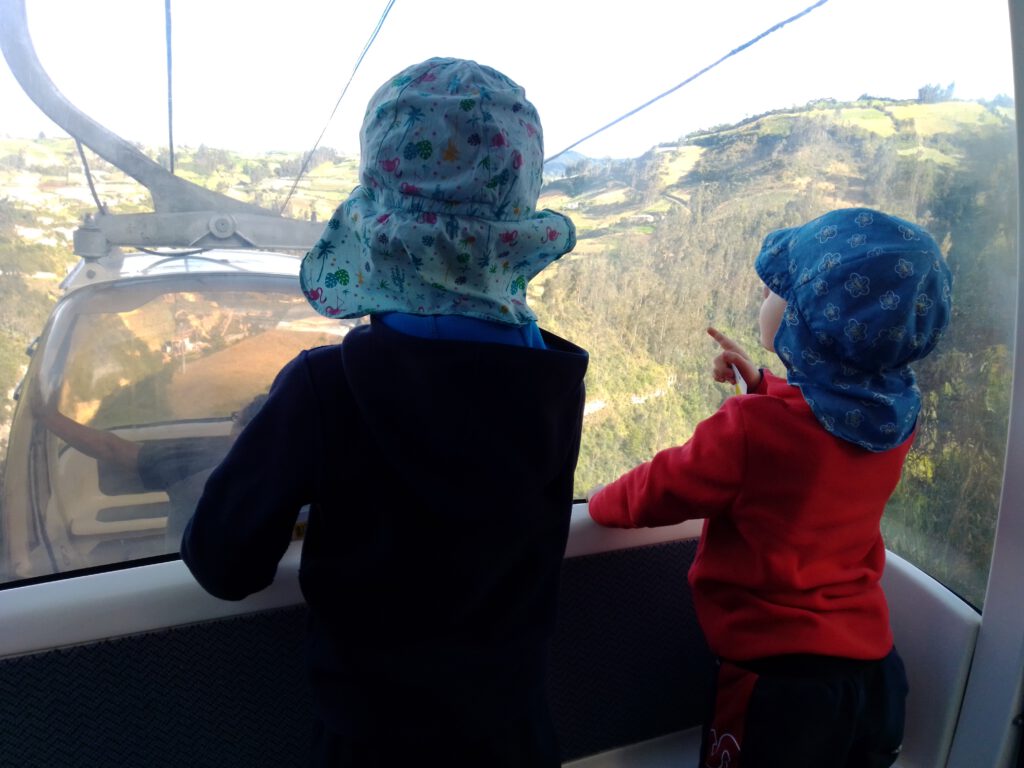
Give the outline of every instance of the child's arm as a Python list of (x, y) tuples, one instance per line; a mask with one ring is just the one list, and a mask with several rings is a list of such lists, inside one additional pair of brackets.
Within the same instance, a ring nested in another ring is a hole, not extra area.
[(713, 327), (708, 327), (707, 332), (718, 344), (722, 350), (713, 360), (713, 375), (715, 381), (738, 384), (735, 377), (734, 366), (746, 384), (748, 391), (752, 392), (758, 389), (762, 376), (760, 370), (740, 345), (730, 338)]
[(698, 425), (691, 439), (683, 445), (661, 451), (651, 461), (637, 467), (613, 482), (588, 494), (590, 516), (601, 525), (626, 528), (671, 525), (687, 520), (711, 516), (730, 507), (741, 489), (746, 461), (746, 444), (742, 410), (739, 405), (743, 398), (730, 398), (718, 412)]
[(225, 600), (239, 600), (270, 585), (275, 576), (278, 563), (291, 542), (295, 521), (302, 506), (310, 501), (311, 484), (309, 467), (314, 467), (323, 453), (319, 435), (304, 433), (299, 427), (316, 421), (316, 398), (302, 353), (280, 372), (264, 405), (242, 431), (221, 463), (211, 474), (181, 541), (181, 557), (204, 590)]
[(137, 470), (140, 445), (107, 431), (94, 429), (79, 423), (60, 412), (54, 404), (44, 401), (41, 394), (36, 390), (32, 391), (30, 403), (33, 413), (48, 430), (82, 453), (98, 461), (110, 462), (129, 470)]

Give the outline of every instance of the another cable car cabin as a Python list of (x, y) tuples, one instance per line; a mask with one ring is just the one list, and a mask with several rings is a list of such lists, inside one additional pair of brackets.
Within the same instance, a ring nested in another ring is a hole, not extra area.
[[(141, 253), (81, 262), (66, 282), (66, 293), (33, 348), (33, 363), (19, 389), (24, 401), (13, 427), (3, 492), (6, 580), (17, 580), (176, 553), (182, 526), (174, 508), (178, 492), (184, 494), (180, 514), (186, 517), (201, 488), (193, 474), (213, 468), (227, 449), (236, 415), (259, 394), (267, 391), (276, 372), (302, 348), (336, 342), (350, 326), (310, 317), (306, 300), (296, 289), (297, 258), (265, 252), (205, 251), (177, 256)], [(110, 436), (143, 446), (141, 454), (120, 462), (97, 442)]]
[[(890, 552), (884, 582), (911, 689), (902, 767), (1009, 768), (1019, 764), (1024, 662), (1023, 559), (1024, 373), (1016, 349), (1021, 323), (1019, 110), (1012, 83), (1024, 82), (1024, 3), (987, 1), (964, 9), (909, 3), (881, 7), (826, 0), (813, 5), (780, 3), (666, 10), (659, 2), (593, 14), (580, 8), (542, 7), (554, 36), (543, 52), (544, 72), (563, 76), (528, 78), (541, 6), (518, 15), (482, 48), (473, 27), (459, 27), (457, 3), (392, 5), (362, 12), (319, 5), (267, 11), (275, 37), (264, 40), (251, 16), (231, 16), (247, 34), (189, 37), (225, 26), (176, 1), (173, 46), (167, 17), (123, 7), (120, 55), (146, 68), (145, 48), (161, 42), (158, 73), (178, 75), (174, 104), (224, 89), (181, 62), (163, 70), (165, 53), (218, 46), (224, 62), (253, 58), (254, 46), (281, 45), (291, 29), (303, 41), (301, 79), (339, 72), (337, 46), (309, 46), (309, 25), (358, 33), (352, 88), (337, 110), (360, 112), (367, 88), (404, 63), (440, 53), (475, 58), (517, 74), (539, 107), (552, 152), (662, 91), (664, 96), (606, 131), (649, 119), (655, 137), (633, 154), (606, 151), (593, 136), (549, 163), (542, 203), (574, 216), (580, 245), (533, 285), (530, 301), (543, 324), (589, 348), (592, 357), (577, 495), (683, 438), (730, 393), (709, 381), (705, 325), (725, 327), (752, 349), (758, 284), (749, 266), (762, 233), (846, 204), (879, 207), (921, 222), (937, 236), (955, 273), (956, 318), (938, 354), (918, 370), (926, 401), (914, 450), (883, 524)], [(11, 73), (0, 73), (5, 102), (0, 138), (0, 376), (11, 397), (0, 416), (6, 439), (0, 537), (0, 764), (21, 766), (304, 765), (309, 735), (296, 541), (271, 588), (238, 604), (216, 601), (195, 585), (175, 554), (176, 501), (189, 488), (148, 486), (137, 468), (142, 451), (173, 462), (216, 461), (241, 414), (295, 350), (339, 340), (347, 326), (313, 315), (295, 284), (296, 253), (313, 242), (321, 220), (356, 181), (352, 155), (332, 150), (286, 153), (142, 139), (142, 150), (105, 130), (47, 82), (65, 82), (87, 59), (53, 32), (40, 3), (0, 0), (0, 36)], [(595, 528), (581, 503), (574, 509), (548, 693), (566, 764), (582, 767), (695, 765), (710, 660), (685, 585), (700, 523), (631, 532)], [(73, 138), (22, 138), (21, 112), (44, 112)], [(288, 88), (268, 75), (254, 79), (296, 126), (310, 127), (286, 101)], [(86, 18), (59, 25), (98, 31), (102, 7), (91, 4)], [(318, 93), (331, 97), (345, 85), (326, 77)], [(261, 135), (253, 124), (230, 128), (238, 139)], [(642, 51), (625, 55), (626, 39), (644, 40)], [(558, 113), (569, 83), (574, 111)], [(609, 111), (591, 122), (589, 108), (600, 101)]]

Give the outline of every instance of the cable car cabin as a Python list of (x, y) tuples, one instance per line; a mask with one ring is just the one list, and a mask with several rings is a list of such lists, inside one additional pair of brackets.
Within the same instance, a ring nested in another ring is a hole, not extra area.
[[(176, 520), (171, 495), (185, 494), (181, 515), (186, 521), (202, 487), (194, 476), (212, 468), (226, 452), (239, 413), (259, 394), (267, 391), (278, 370), (303, 348), (337, 342), (349, 325), (309, 316), (307, 301), (295, 290), (298, 261), (294, 256), (264, 252), (205, 251), (176, 257), (141, 253), (81, 262), (65, 283), (66, 293), (34, 346), (33, 363), (20, 389), (25, 399), (11, 435), (11, 456), (3, 488), (6, 580), (29, 578), (176, 553), (184, 520)], [(131, 442), (142, 450), (122, 462), (97, 440)]]
[[(923, 3), (782, 2), (669, 9), (655, 2), (591, 13), (579, 4), (528, 5), (495, 36), (459, 21), (458, 3), (398, 4), (358, 11), (315, 1), (241, 16), (177, 0), (154, 12), (138, 3), (109, 14), (100, 0), (53, 23), (40, 2), (0, 0), (3, 112), (0, 121), (0, 375), (8, 399), (0, 415), (0, 451), (6, 452), (0, 500), (0, 766), (297, 766), (306, 764), (312, 711), (303, 655), (305, 612), (297, 582), (301, 525), (271, 587), (238, 603), (217, 601), (197, 586), (177, 555), (180, 530), (203, 480), (283, 363), (303, 348), (338, 342), (353, 324), (319, 318), (297, 286), (298, 255), (314, 243), (330, 210), (358, 183), (355, 131), (371, 89), (404, 65), (439, 54), (470, 58), (499, 67), (523, 83), (542, 116), (549, 155), (540, 205), (573, 216), (578, 246), (530, 284), (528, 299), (543, 325), (591, 352), (576, 497), (684, 439), (732, 393), (711, 380), (706, 327), (714, 324), (754, 350), (761, 284), (751, 268), (762, 235), (842, 206), (872, 206), (921, 223), (935, 236), (954, 274), (954, 318), (936, 353), (916, 369), (924, 397), (915, 443), (882, 523), (888, 548), (883, 587), (911, 686), (901, 767), (1008, 768), (1019, 765), (1024, 674), (1024, 476), (1024, 371), (1021, 360), (1019, 83), (1024, 82), (1024, 2), (987, 0), (962, 9)], [(701, 522), (632, 531), (599, 529), (580, 500), (573, 509), (547, 688), (565, 765), (583, 768), (695, 765), (713, 664), (685, 582)], [(257, 119), (225, 106), (223, 82), (208, 67), (249, 65), (227, 75), (241, 102), (273, 106)], [(330, 46), (308, 45), (311, 24), (338, 34)], [(281, 53), (266, 73), (259, 52), (272, 44)], [(111, 29), (132, 30), (113, 46), (96, 45)], [(156, 131), (128, 118), (153, 108)], [(313, 144), (334, 94), (336, 118)], [(542, 19), (552, 37), (543, 51), (536, 45)], [(125, 78), (120, 107), (96, 96), (116, 92)]]

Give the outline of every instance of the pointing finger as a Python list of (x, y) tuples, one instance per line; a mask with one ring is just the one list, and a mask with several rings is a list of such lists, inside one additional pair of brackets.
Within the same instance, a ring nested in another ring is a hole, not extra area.
[(709, 327), (707, 330), (708, 334), (716, 341), (723, 350), (730, 351), (739, 351), (740, 349), (739, 345), (731, 338), (713, 327)]

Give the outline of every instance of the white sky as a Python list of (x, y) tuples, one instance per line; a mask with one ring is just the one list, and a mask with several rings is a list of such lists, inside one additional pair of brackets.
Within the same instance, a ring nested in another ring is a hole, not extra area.
[[(521, 84), (541, 114), (549, 155), (676, 84), (766, 29), (810, 5), (812, 0), (644, 0), (610, 3), (587, 0), (518, 0), (509, 4), (482, 0), (397, 0), (321, 144), (345, 151), (357, 151), (359, 126), (368, 97), (382, 82), (407, 65), (435, 55), (470, 58), (497, 68)], [(765, 39), (654, 106), (576, 149), (591, 156), (637, 156), (659, 141), (673, 140), (688, 132), (821, 97), (853, 99), (863, 94), (914, 99), (921, 85), (956, 83), (955, 98), (990, 98), (1013, 90), (1006, 0), (831, 0), (823, 6)], [(290, 0), (284, 3), (261, 0), (172, 0), (174, 71), (174, 130), (176, 146), (205, 144), (244, 151), (308, 150), (319, 134), (386, 4), (386, 0)], [(156, 147), (167, 143), (167, 99), (163, 0), (26, 0), (30, 29), (40, 61), (60, 90), (80, 109), (125, 138)], [(60, 135), (60, 130), (27, 99), (6, 66), (0, 66), (0, 136)]]

